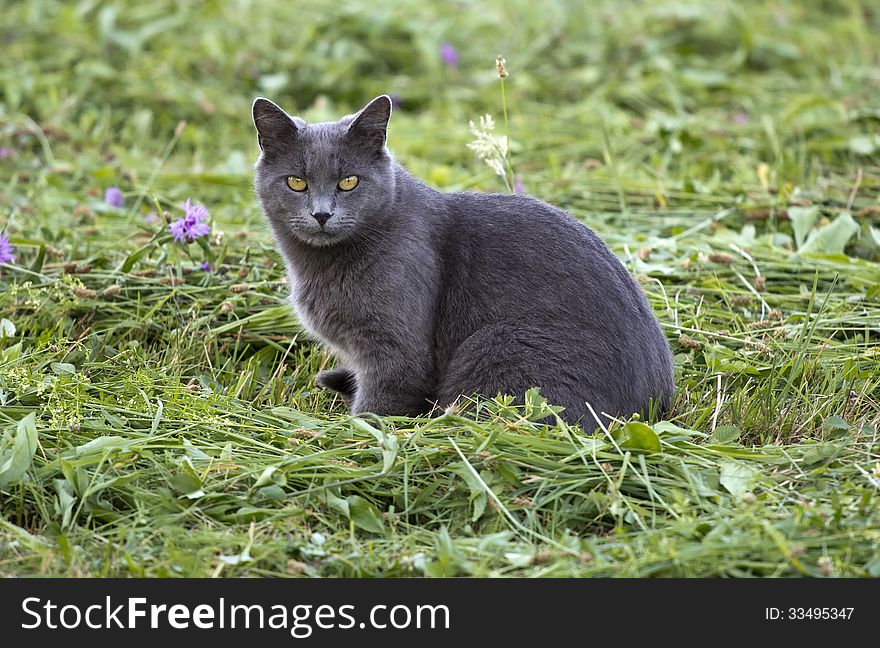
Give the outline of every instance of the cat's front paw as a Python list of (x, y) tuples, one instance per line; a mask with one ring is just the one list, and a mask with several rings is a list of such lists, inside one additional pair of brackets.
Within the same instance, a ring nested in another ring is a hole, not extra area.
[(346, 400), (350, 401), (353, 398), (356, 391), (356, 376), (351, 370), (344, 368), (333, 368), (335, 369), (325, 370), (318, 373), (315, 378), (315, 382), (319, 387), (337, 392)]

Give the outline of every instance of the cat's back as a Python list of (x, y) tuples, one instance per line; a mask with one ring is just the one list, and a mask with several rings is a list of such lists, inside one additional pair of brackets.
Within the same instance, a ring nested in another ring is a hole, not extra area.
[[(479, 228), (494, 240), (507, 237), (519, 238), (529, 229), (536, 227), (547, 228), (555, 234), (566, 233), (579, 238), (585, 228), (567, 212), (529, 195), (473, 192), (454, 192), (445, 195), (451, 218), (458, 226)], [(559, 240), (545, 237), (548, 242)]]
[(460, 192), (446, 195), (449, 217), (443, 234), (447, 249), (446, 258), (454, 258), (459, 266), (468, 269), (472, 282), (489, 279), (507, 285), (507, 292), (511, 287), (536, 288), (552, 285), (557, 296), (567, 288), (577, 293), (565, 297), (585, 296), (596, 290), (605, 294), (631, 291), (635, 284), (620, 262), (597, 234), (563, 210), (530, 196), (518, 194)]

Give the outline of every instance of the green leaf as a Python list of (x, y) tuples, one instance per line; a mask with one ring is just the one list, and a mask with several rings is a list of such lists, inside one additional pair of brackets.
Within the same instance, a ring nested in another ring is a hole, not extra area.
[(2, 351), (0, 354), (0, 364), (12, 362), (12, 361), (16, 360), (22, 356), (22, 343), (20, 342)]
[(192, 498), (198, 497), (204, 494), (202, 490), (202, 483), (195, 471), (188, 457), (185, 457), (181, 464), (181, 471), (168, 480), (173, 489), (184, 496)]
[(668, 421), (659, 421), (651, 427), (657, 435), (670, 440), (684, 438), (699, 438), (709, 436), (704, 433), (691, 429), (682, 427)]
[(62, 517), (61, 528), (66, 530), (69, 526), (72, 519), (73, 508), (77, 500), (73, 489), (67, 480), (63, 479), (54, 479), (53, 484), (58, 497), (57, 508)]
[(392, 434), (385, 434), (380, 442), (380, 447), (383, 457), (383, 465), (382, 474), (387, 474), (393, 466), (397, 457), (399, 447), (397, 438)]
[(486, 489), (470, 468), (464, 462), (460, 462), (450, 467), (453, 471), (464, 479), (470, 491), (470, 501), (473, 502), (474, 508), (471, 519), (471, 521), (476, 521), (484, 514), (488, 501), (488, 495)]
[(69, 363), (62, 363), (54, 362), (49, 366), (53, 372), (58, 375), (76, 375), (76, 369), (74, 365)]
[(472, 567), (455, 545), (446, 527), (442, 526), (439, 532), (435, 533), (435, 558), (424, 565), (425, 575), (433, 577), (449, 577), (461, 575), (469, 575), (472, 571)]
[(539, 388), (531, 388), (525, 392), (524, 405), (525, 418), (530, 421), (538, 421), (547, 417), (555, 413), (561, 412), (564, 408), (556, 406), (551, 406), (541, 394)]
[(738, 440), (741, 435), (741, 432), (737, 426), (730, 425), (726, 426), (719, 426), (707, 440), (709, 443), (726, 444), (730, 444)]
[(284, 474), (276, 471), (278, 470), (276, 466), (269, 466), (264, 469), (254, 485), (255, 489), (272, 484), (280, 486), (286, 485), (286, 478)]
[(102, 414), (103, 418), (105, 419), (112, 429), (124, 429), (128, 427), (128, 422), (125, 417), (112, 413), (107, 409), (103, 409)]
[(623, 447), (645, 450), (649, 452), (660, 452), (662, 448), (660, 440), (658, 436), (651, 427), (642, 422), (632, 421), (625, 424), (624, 431), (627, 435), (622, 444)]
[(731, 461), (722, 461), (719, 481), (722, 486), (735, 497), (740, 498), (751, 489), (755, 478), (755, 471), (747, 465), (741, 462)]
[(5, 488), (21, 480), (31, 466), (38, 442), (36, 424), (36, 413), (32, 412), (18, 422), (17, 429), (13, 440), (8, 430), (0, 440), (0, 489)]
[(287, 495), (283, 488), (276, 484), (270, 484), (272, 485), (265, 486), (257, 490), (256, 499), (260, 501), (282, 501), (286, 499)]
[(161, 400), (157, 400), (157, 407), (156, 412), (152, 421), (151, 428), (151, 435), (155, 435), (157, 433), (162, 416), (164, 408), (163, 402)]
[(816, 207), (793, 207), (788, 207), (787, 211), (793, 227), (797, 249), (802, 247), (810, 230), (814, 227), (819, 217), (819, 209)]
[(45, 244), (40, 244), (38, 252), (33, 262), (30, 267), (31, 272), (36, 273), (41, 273), (45, 260), (46, 248)]
[(837, 456), (841, 449), (837, 444), (831, 443), (820, 443), (811, 446), (804, 452), (801, 460), (804, 465), (809, 466), (822, 462), (825, 462)]
[(77, 458), (90, 456), (100, 457), (115, 451), (126, 451), (131, 449), (130, 447), (136, 443), (136, 441), (115, 435), (101, 436), (65, 452), (61, 455), (68, 458), (77, 457)]
[(341, 497), (334, 491), (338, 491), (338, 487), (333, 488), (328, 488), (325, 492), (325, 496), (328, 506), (345, 516), (346, 519), (351, 519), (351, 516), (349, 502), (345, 499)]
[(821, 228), (811, 231), (803, 247), (799, 248), (799, 252), (808, 253), (835, 254), (843, 254), (845, 247), (849, 241), (859, 230), (859, 226), (848, 212), (842, 212), (835, 220)]
[(364, 530), (369, 532), (380, 533), (384, 532), (384, 522), (382, 517), (373, 505), (366, 499), (358, 495), (352, 495), (347, 498), (350, 514), (350, 518), (355, 525)]
[(371, 425), (365, 420), (359, 417), (352, 417), (351, 422), (353, 426), (372, 435), (377, 441), (383, 457), (383, 466), (381, 474), (385, 474), (389, 472), (393, 466), (397, 457), (399, 446), (397, 437)]
[(67, 483), (68, 483), (78, 497), (82, 498), (88, 490), (90, 481), (89, 477), (81, 466), (76, 466), (62, 457), (59, 461), (59, 465)]
[(823, 429), (827, 432), (830, 437), (834, 438), (842, 436), (850, 431), (850, 425), (843, 419), (840, 416), (832, 415), (825, 420), (823, 424)]
[(125, 260), (117, 269), (118, 272), (123, 273), (128, 273), (137, 262), (138, 261), (149, 253), (155, 246), (155, 242), (151, 240), (151, 241), (136, 250), (127, 256)]
[(184, 438), (182, 442), (184, 450), (186, 454), (194, 464), (201, 464), (199, 465), (209, 464), (215, 460), (213, 458), (194, 445), (188, 439)]

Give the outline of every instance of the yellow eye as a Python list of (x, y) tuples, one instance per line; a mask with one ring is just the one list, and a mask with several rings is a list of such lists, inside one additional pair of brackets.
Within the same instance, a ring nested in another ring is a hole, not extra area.
[(353, 189), (357, 186), (358, 182), (358, 177), (353, 175), (345, 178), (339, 181), (338, 185), (339, 189), (345, 191), (349, 191)]
[(293, 176), (289, 176), (287, 179), (287, 185), (293, 190), (299, 192), (305, 191), (307, 189), (307, 185), (306, 181), (300, 178)]

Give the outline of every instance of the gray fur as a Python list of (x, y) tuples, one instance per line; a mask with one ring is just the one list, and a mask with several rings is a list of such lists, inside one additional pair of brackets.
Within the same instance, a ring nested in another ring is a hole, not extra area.
[[(564, 406), (563, 418), (574, 423), (588, 415), (587, 400), (595, 411), (619, 417), (647, 411), (652, 400), (664, 410), (674, 389), (669, 346), (640, 288), (599, 237), (564, 211), (529, 196), (470, 193), (442, 193), (426, 186), (393, 160), (384, 143), (392, 102), (382, 95), (358, 113), (330, 123), (309, 124), (286, 113), (267, 99), (256, 99), (252, 111), (263, 153), (256, 164), (255, 187), (277, 243), (286, 261), (294, 308), (304, 326), (338, 356), (338, 368), (318, 375), (317, 384), (341, 392), (355, 412), (416, 415), (450, 404), (462, 395), (508, 393), (519, 397), (536, 385), (551, 403)], [(308, 181), (308, 191), (294, 193), (285, 182), (292, 174)], [(344, 193), (335, 184), (349, 174), (359, 176), (357, 188)], [(312, 214), (332, 214), (323, 226)]]

